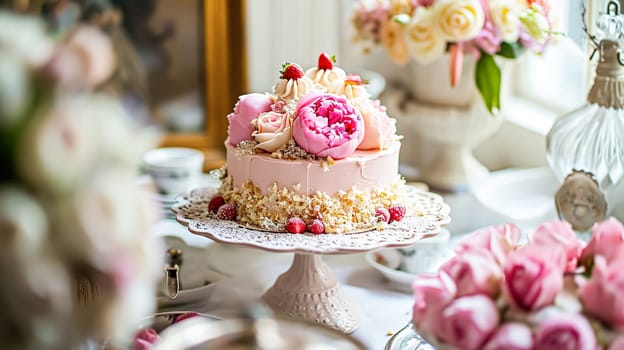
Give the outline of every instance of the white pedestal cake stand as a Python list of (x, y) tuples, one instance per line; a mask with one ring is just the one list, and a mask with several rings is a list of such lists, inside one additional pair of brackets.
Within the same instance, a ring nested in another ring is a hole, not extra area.
[(268, 232), (241, 226), (233, 221), (215, 219), (208, 210), (208, 203), (215, 192), (214, 188), (196, 189), (182, 199), (173, 207), (177, 221), (186, 226), (191, 233), (204, 236), (221, 243), (233, 245), (251, 247), (273, 252), (295, 252), (292, 266), (277, 279), (261, 298), (278, 313), (297, 319), (311, 320), (350, 334), (358, 327), (362, 316), (360, 306), (352, 301), (340, 286), (337, 279), (330, 269), (320, 258), (325, 254), (343, 254), (364, 252), (386, 247), (399, 247), (411, 245), (424, 238), (438, 234), (443, 226), (450, 222), (449, 208), (438, 195), (411, 188), (408, 192), (408, 209), (413, 215), (406, 216), (402, 221), (393, 223), (384, 230), (347, 234), (327, 234), (315, 235), (310, 233), (298, 234)]

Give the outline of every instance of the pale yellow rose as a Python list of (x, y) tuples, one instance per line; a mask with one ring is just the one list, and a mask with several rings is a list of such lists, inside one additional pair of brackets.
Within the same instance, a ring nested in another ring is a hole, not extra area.
[(433, 10), (421, 7), (418, 8), (407, 27), (406, 32), (408, 46), (414, 59), (421, 63), (426, 64), (436, 60), (444, 54), (446, 47), (446, 41), (442, 38), (440, 34), (436, 29), (434, 23)]
[(485, 20), (485, 15), (483, 9), (479, 0), (440, 0), (433, 5), (437, 22), (437, 27), (445, 39), (452, 41), (464, 41), (473, 39), (479, 34), (483, 27)]
[(507, 42), (514, 42), (518, 40), (519, 32), (519, 24), (520, 26), (519, 17), (520, 9), (516, 0), (490, 0), (490, 11), (493, 23), (500, 31), (502, 35), (502, 39)]
[(382, 26), (380, 35), (381, 41), (389, 56), (393, 61), (399, 64), (403, 64), (407, 63), (409, 56), (405, 34), (404, 24), (403, 25), (392, 20), (387, 22)]

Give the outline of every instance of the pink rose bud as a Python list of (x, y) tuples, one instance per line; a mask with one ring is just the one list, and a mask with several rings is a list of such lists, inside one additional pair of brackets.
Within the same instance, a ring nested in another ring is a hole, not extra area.
[(413, 322), (417, 329), (433, 334), (440, 326), (440, 319), (442, 311), (456, 296), (456, 287), (453, 281), (443, 270), (436, 274), (422, 274), (416, 277), (412, 285), (414, 292), (413, 318)]
[(139, 330), (135, 336), (133, 343), (133, 350), (150, 350), (153, 346), (160, 338), (158, 334), (154, 329), (150, 328), (146, 328)]
[(605, 322), (613, 328), (624, 331), (624, 260), (620, 259), (613, 262), (607, 266), (606, 259), (599, 255), (594, 258), (594, 267), (591, 276), (587, 282), (581, 285), (580, 290), (580, 298), (587, 313)]
[(441, 327), (439, 331), (436, 335), (442, 340), (458, 349), (467, 350), (474, 350), (481, 349), (486, 341), (494, 333), (499, 321), (499, 313), (497, 308), (492, 299), (483, 295), (477, 295), (457, 298), (443, 311), (442, 316)]
[(477, 231), (462, 239), (458, 244), (455, 251), (460, 254), (465, 251), (476, 248), (489, 250), (501, 266), (506, 262), (508, 254), (517, 248), (521, 235), (519, 228), (512, 224), (507, 224), (503, 226), (493, 226)]
[(498, 328), (494, 334), (489, 340), (484, 347), (483, 350), (533, 350), (533, 340), (531, 330), (526, 324), (515, 322), (510, 322), (504, 324)]
[(254, 93), (253, 93), (240, 96), (238, 101), (235, 106), (233, 112), (227, 116), (229, 122), (228, 131), (229, 138), (228, 139), (229, 143), (233, 145), (238, 145), (241, 141), (248, 140), (253, 140), (252, 133), (254, 130), (252, 122), (255, 119), (262, 113), (270, 111), (273, 101), (270, 96), (264, 94)]
[(387, 149), (392, 142), (396, 139), (396, 121), (388, 116), (385, 107), (381, 105), (379, 100), (362, 102), (358, 107), (363, 117), (365, 129), (364, 137), (357, 149)]
[(545, 223), (539, 226), (533, 234), (529, 235), (529, 241), (533, 244), (549, 246), (560, 245), (564, 250), (566, 255), (565, 272), (572, 272), (576, 270), (577, 266), (577, 261), (580, 256), (585, 244), (577, 237), (570, 224), (565, 221), (560, 221), (557, 220)]
[(591, 261), (595, 255), (602, 255), (608, 263), (624, 250), (624, 226), (616, 218), (610, 218), (602, 222), (594, 225), (591, 238), (587, 245), (581, 254), (581, 262), (587, 267), (591, 266)]
[(578, 314), (562, 312), (555, 312), (549, 314), (545, 319), (538, 324), (534, 341), (534, 348), (541, 350), (559, 350), (563, 349), (570, 350), (592, 350), (596, 349), (596, 340), (591, 326), (586, 318)]
[(364, 138), (364, 122), (359, 111), (350, 104), (347, 99), (341, 96), (330, 94), (311, 93), (301, 99), (298, 104), (292, 132), (295, 142), (308, 153), (321, 157), (331, 157), (335, 159), (342, 159), (352, 154)]
[(484, 249), (474, 249), (455, 256), (439, 268), (448, 274), (454, 281), (457, 287), (457, 296), (461, 296), (479, 294), (484, 294), (493, 297), (499, 292), (502, 275), (502, 270), (490, 252)]
[(511, 254), (503, 269), (504, 273), (503, 294), (504, 299), (512, 306), (525, 310), (535, 310), (554, 302), (556, 296), (563, 288), (563, 272), (561, 267), (564, 260), (562, 247), (549, 247), (538, 245), (526, 245)]

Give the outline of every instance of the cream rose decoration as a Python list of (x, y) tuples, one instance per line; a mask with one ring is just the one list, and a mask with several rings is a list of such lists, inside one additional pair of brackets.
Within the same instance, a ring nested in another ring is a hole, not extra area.
[(416, 11), (411, 21), (408, 25), (406, 31), (408, 47), (411, 52), (413, 57), (419, 62), (425, 64), (429, 63), (437, 59), (443, 55), (446, 49), (446, 42), (441, 36), (434, 25), (433, 10), (429, 8), (419, 7)]
[(409, 54), (406, 40), (404, 34), (404, 26), (401, 24), (394, 21), (389, 21), (382, 26), (381, 31), (381, 41), (391, 59), (398, 64), (405, 64), (409, 59)]
[(485, 15), (479, 0), (438, 0), (433, 7), (437, 21), (437, 26), (444, 38), (453, 41), (464, 41), (474, 39), (482, 29), (485, 21)]
[(490, 0), (490, 14), (494, 23), (500, 30), (503, 40), (509, 42), (515, 42), (519, 36), (519, 25), (520, 27), (519, 16), (520, 10), (517, 1), (513, 0)]
[(253, 135), (254, 138), (258, 143), (255, 148), (270, 152), (275, 152), (290, 140), (292, 133), (291, 127), (292, 123), (290, 116), (287, 114), (283, 114), (271, 111), (271, 112), (262, 113), (255, 121), (257, 129)]

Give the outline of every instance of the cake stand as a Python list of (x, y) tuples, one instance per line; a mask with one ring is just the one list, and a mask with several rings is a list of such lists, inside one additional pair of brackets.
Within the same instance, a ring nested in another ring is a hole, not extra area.
[(295, 234), (268, 232), (243, 226), (233, 221), (215, 219), (208, 210), (208, 203), (217, 190), (213, 188), (196, 189), (180, 199), (172, 208), (176, 215), (176, 220), (187, 227), (190, 232), (224, 244), (251, 247), (272, 252), (294, 252), (294, 259), (289, 269), (278, 278), (262, 297), (263, 301), (278, 313), (297, 319), (311, 320), (347, 333), (353, 332), (359, 325), (362, 315), (361, 307), (351, 300), (341, 287), (336, 277), (320, 257), (326, 254), (343, 254), (364, 252), (387, 247), (399, 247), (411, 245), (423, 238), (434, 236), (440, 232), (441, 228), (450, 222), (450, 209), (440, 196), (407, 186), (407, 205), (412, 215), (407, 215), (402, 221), (393, 223), (384, 230), (345, 234)]

